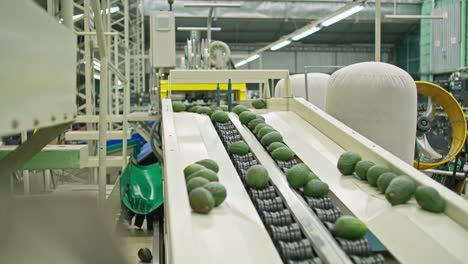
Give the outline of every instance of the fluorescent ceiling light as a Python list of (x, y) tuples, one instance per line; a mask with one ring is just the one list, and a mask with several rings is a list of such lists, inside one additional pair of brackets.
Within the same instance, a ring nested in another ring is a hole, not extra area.
[(257, 59), (260, 57), (258, 54), (256, 54), (250, 57), (245, 60), (241, 61), (236, 64), (235, 65), (236, 69), (237, 68), (244, 65)]
[(290, 44), (292, 42), (288, 40), (286, 40), (282, 42), (271, 47), (271, 50), (274, 51), (282, 48)]
[(260, 55), (256, 54), (252, 56), (247, 59), (246, 61), (249, 62), (253, 61), (259, 58), (259, 56)]
[[(209, 29), (206, 27), (177, 27), (177, 30), (180, 31), (206, 31)], [(213, 27), (212, 26), (211, 31), (221, 31), (221, 28), (219, 27)]]
[(321, 23), (322, 26), (329, 26), (352, 15), (362, 10), (365, 6), (361, 4), (348, 9), (328, 19)]
[[(105, 12), (107, 15), (109, 12), (109, 10), (111, 14), (116, 12), (120, 11), (120, 9), (117, 5), (116, 7), (112, 7), (108, 9), (102, 10), (101, 9), (101, 14)], [(80, 19), (85, 15), (83, 14), (77, 14), (79, 15), (74, 15), (73, 17), (73, 21), (76, 21)]]
[(247, 64), (247, 61), (245, 60), (241, 61), (239, 63), (235, 64), (236, 69), (237, 68), (246, 64)]
[(98, 74), (94, 74), (94, 79), (100, 80), (100, 75)]
[(312, 28), (307, 30), (293, 37), (292, 36), (292, 40), (297, 41), (314, 33), (320, 30), (322, 28), (318, 27), (314, 27)]

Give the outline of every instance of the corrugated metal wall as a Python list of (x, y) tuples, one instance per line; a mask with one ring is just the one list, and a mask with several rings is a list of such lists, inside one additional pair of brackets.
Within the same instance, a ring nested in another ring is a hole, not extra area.
[(412, 77), (416, 79), (420, 79), (420, 38), (419, 27), (413, 31), (407, 34), (403, 40), (399, 43), (396, 48), (397, 58), (397, 66), (407, 71)]
[[(420, 42), (420, 68), (421, 80), (432, 81), (432, 68), (431, 70), (432, 62), (432, 19), (421, 19)], [(432, 15), (432, 0), (424, 0), (422, 7), (422, 15)]]
[(432, 11), (434, 15), (442, 15), (448, 17), (445, 19), (432, 20), (432, 70), (434, 74), (454, 71), (460, 68), (460, 47), (461, 17), (460, 19), (461, 11), (461, 6), (459, 1), (445, 6), (436, 8)]
[[(335, 68), (330, 68), (326, 66), (345, 66), (360, 62), (370, 61), (374, 61), (374, 53), (373, 48), (335, 48), (331, 47), (323, 50), (311, 51), (286, 51), (264, 52), (261, 58), (239, 68), (244, 69), (256, 69), (260, 68), (267, 69), (288, 69), (291, 74), (298, 73), (304, 73), (304, 66), (324, 66), (323, 68), (315, 68), (313, 72), (331, 73)], [(382, 57), (382, 61), (394, 64), (396, 63), (394, 52), (394, 48), (383, 48)], [(233, 54), (240, 55), (234, 51)]]

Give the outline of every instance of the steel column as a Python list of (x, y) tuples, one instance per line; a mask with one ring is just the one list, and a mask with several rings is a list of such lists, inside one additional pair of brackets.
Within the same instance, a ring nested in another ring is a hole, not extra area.
[(106, 198), (106, 181), (107, 169), (106, 165), (107, 157), (106, 149), (107, 135), (107, 107), (108, 77), (108, 63), (106, 51), (106, 44), (100, 11), (101, 9), (99, 0), (92, 0), (92, 6), (94, 13), (94, 18), (97, 35), (99, 50), (101, 64), (100, 75), (100, 91), (99, 95), (100, 100), (99, 109), (99, 143), (98, 156), (99, 158), (98, 199), (100, 206), (103, 206)]
[(72, 30), (74, 30), (73, 25), (73, 8), (74, 10), (73, 0), (61, 0), (61, 15), (63, 19), (63, 24), (68, 28)]
[[(24, 194), (26, 195), (30, 194), (30, 177), (29, 172), (28, 170), (24, 170), (23, 173), (23, 184)], [(22, 144), (26, 142), (27, 140), (27, 132), (25, 131), (21, 133), (21, 142)]]
[(142, 80), (142, 87), (143, 93), (145, 90), (145, 80), (146, 82), (145, 73), (145, 48), (144, 21), (144, 7), (143, 0), (141, 0), (141, 44), (141, 60)]
[(380, 63), (381, 59), (381, 0), (375, 0), (375, 61)]
[[(125, 55), (124, 56), (125, 74), (126, 82), (124, 82), (123, 97), (123, 116), (122, 114), (123, 122), (122, 120), (124, 138), (127, 138), (128, 124), (128, 117), (130, 105), (130, 64), (129, 41), (129, 9), (128, 0), (123, 0), (124, 10), (124, 31), (125, 29), (124, 36), (124, 51)], [(127, 140), (122, 140), (122, 156), (125, 157), (127, 156)], [(124, 168), (126, 165), (126, 160), (124, 159), (122, 166)]]

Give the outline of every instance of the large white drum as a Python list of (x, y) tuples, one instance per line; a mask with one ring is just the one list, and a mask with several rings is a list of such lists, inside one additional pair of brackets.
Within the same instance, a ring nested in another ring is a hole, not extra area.
[(337, 71), (330, 77), (326, 98), (326, 112), (376, 143), (409, 164), (413, 163), (415, 143), (417, 112), (417, 92), (415, 82), (407, 72), (391, 64), (372, 62), (365, 62), (348, 66)]
[[(306, 98), (305, 83), (305, 74), (298, 74), (290, 76), (290, 80), (292, 95), (295, 97), (300, 97), (304, 98), (324, 111), (325, 105), (326, 93), (329, 79), (331, 75), (320, 73), (307, 73), (308, 85), (308, 98)], [(286, 95), (284, 84), (284, 80), (280, 80), (277, 84), (275, 88), (275, 97), (285, 97)]]

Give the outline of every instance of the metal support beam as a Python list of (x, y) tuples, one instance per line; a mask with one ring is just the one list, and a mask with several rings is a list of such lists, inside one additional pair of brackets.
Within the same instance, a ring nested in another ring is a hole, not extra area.
[(16, 170), (23, 164), (29, 160), (37, 153), (41, 150), (67, 128), (68, 128), (71, 123), (66, 123), (55, 126), (47, 127), (39, 130), (31, 137), (25, 142), (9, 154), (4, 158), (0, 160), (0, 185), (3, 184), (9, 185), (9, 181), (12, 174)]
[(146, 80), (145, 75), (145, 35), (144, 24), (145, 26), (144, 19), (144, 5), (143, 0), (141, 0), (141, 57), (142, 55), (141, 62), (141, 66), (142, 82), (141, 87), (142, 85), (142, 90), (144, 93), (145, 89), (145, 84)]
[(99, 176), (98, 180), (99, 182), (98, 195), (99, 205), (103, 207), (106, 197), (106, 173), (107, 175), (106, 159), (107, 127), (107, 106), (108, 100), (107, 96), (108, 88), (108, 61), (106, 51), (106, 41), (104, 37), (104, 32), (100, 12), (101, 9), (99, 0), (92, 0), (92, 6), (94, 13), (94, 19), (96, 28), (101, 65), (100, 76), (100, 87), (99, 122), (99, 140), (98, 144), (99, 146), (98, 150), (99, 164)]
[[(23, 173), (23, 186), (25, 196), (30, 194), (30, 177), (29, 172), (28, 170), (24, 170)], [(21, 142), (24, 143), (27, 141), (27, 132), (25, 131), (21, 133)]]
[(47, 0), (47, 10), (49, 15), (55, 18), (55, 11), (56, 9), (55, 0)]
[(381, 59), (381, 0), (376, 0), (375, 3), (375, 61), (380, 63)]
[(74, 7), (73, 4), (73, 0), (61, 0), (61, 15), (63, 19), (63, 24), (68, 28), (73, 30), (73, 11)]
[[(125, 78), (128, 82), (124, 82), (123, 101), (123, 120), (122, 124), (124, 133), (122, 137), (127, 138), (128, 124), (128, 120), (127, 120), (129, 112), (130, 104), (130, 64), (129, 41), (129, 11), (128, 0), (123, 0), (124, 12), (124, 26), (125, 24), (124, 31), (125, 29), (124, 36), (124, 49), (125, 55), (124, 59), (125, 63)], [(127, 157), (127, 141), (123, 139), (122, 146), (122, 156)], [(126, 166), (126, 161), (124, 160), (122, 164), (122, 168)]]

